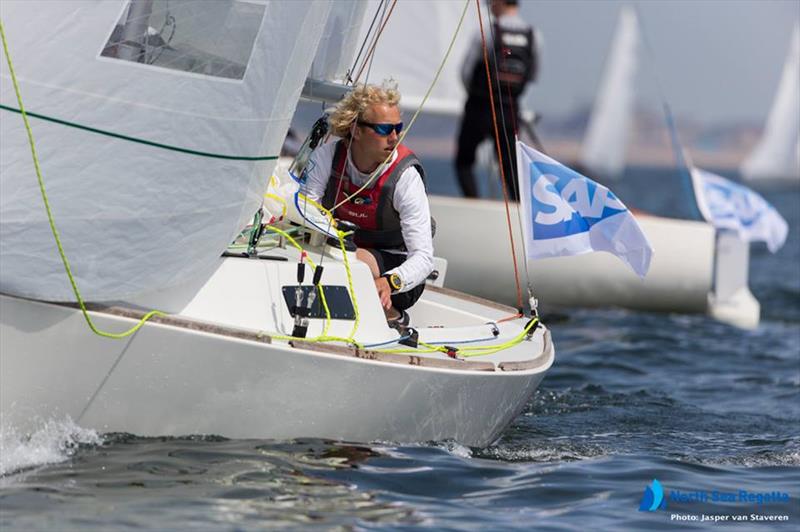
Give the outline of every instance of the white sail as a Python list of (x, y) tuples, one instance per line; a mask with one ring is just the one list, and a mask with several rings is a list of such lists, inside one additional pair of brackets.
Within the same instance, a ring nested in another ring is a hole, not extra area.
[[(124, 299), (209, 275), (236, 232), (257, 208), (275, 161), (232, 160), (185, 153), (157, 145), (166, 145), (208, 154), (251, 156), (278, 155), (331, 7), (325, 0), (228, 0), (204, 2), (150, 0), (80, 1), (2, 1), (0, 12), (26, 110), (42, 117), (29, 117), (52, 210), (77, 283), (86, 300)], [(48, 225), (21, 116), (10, 110), (19, 108), (4, 54), (1, 67), (0, 196), (0, 292), (53, 301), (75, 300)], [(42, 116), (158, 144), (139, 143), (48, 121)]]
[[(409, 0), (396, 3), (380, 38), (371, 64), (365, 68), (360, 81), (379, 83), (386, 79), (395, 79), (402, 94), (401, 106), (406, 110), (415, 111), (421, 103), (437, 71), (459, 23), (465, 2), (454, 0)], [(451, 54), (425, 107), (426, 112), (459, 115), (463, 110), (466, 92), (460, 80), (460, 68), (470, 42), (478, 30), (478, 21), (474, 2), (470, 2), (460, 31), (456, 38)], [(379, 0), (369, 0), (360, 39), (364, 38), (376, 9), (379, 5)], [(488, 22), (484, 16), (484, 28)]]
[(359, 44), (359, 33), (367, 6), (366, 2), (340, 1), (331, 3), (331, 10), (309, 74), (311, 79), (330, 81), (346, 81), (345, 77), (352, 65), (356, 49)]
[(633, 10), (625, 5), (621, 11), (614, 38), (600, 86), (581, 148), (580, 163), (594, 174), (598, 174), (608, 177), (620, 177), (625, 167), (625, 159), (635, 95), (635, 79), (637, 68), (637, 62), (639, 35), (637, 18)]
[(800, 180), (800, 22), (794, 28), (788, 54), (777, 93), (767, 120), (764, 132), (758, 144), (741, 166), (741, 173), (746, 180), (771, 179), (785, 179)]

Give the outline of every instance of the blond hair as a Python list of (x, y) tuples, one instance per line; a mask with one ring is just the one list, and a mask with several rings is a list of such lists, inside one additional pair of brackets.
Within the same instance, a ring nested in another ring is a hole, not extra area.
[(400, 94), (393, 80), (388, 80), (383, 82), (382, 86), (359, 84), (339, 101), (333, 108), (329, 109), (329, 121), (332, 135), (344, 138), (349, 138), (352, 124), (361, 118), (368, 107), (374, 104), (384, 104), (392, 106), (398, 105), (400, 98)]

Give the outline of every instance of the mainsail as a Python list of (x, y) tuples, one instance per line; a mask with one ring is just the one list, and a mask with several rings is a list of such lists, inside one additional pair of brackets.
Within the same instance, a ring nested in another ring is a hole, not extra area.
[[(376, 47), (372, 62), (365, 70), (361, 80), (379, 84), (385, 79), (395, 79), (402, 94), (401, 106), (406, 110), (415, 111), (421, 103), (436, 73), (458, 25), (464, 6), (462, 1), (438, 1), (418, 2), (398, 2), (392, 12)], [(448, 60), (425, 106), (426, 112), (459, 115), (463, 110), (466, 92), (460, 80), (460, 68), (470, 42), (478, 30), (478, 20), (473, 2), (470, 2), (465, 19)], [(366, 11), (370, 15), (379, 7), (379, 0), (370, 0)], [(360, 32), (362, 40), (366, 36), (371, 16), (367, 16)]]
[[(150, 293), (210, 274), (230, 240), (257, 208), (275, 160), (262, 158), (279, 152), (332, 5), (324, 0), (227, 0), (198, 3), (184, 0), (42, 1), (2, 1), (0, 12), (26, 110), (33, 114), (30, 119), (49, 199), (63, 245), (84, 299), (97, 301), (123, 299)], [(48, 224), (5, 56), (1, 66), (0, 199), (0, 292), (54, 301), (74, 300)]]
[(625, 6), (621, 10), (619, 20), (603, 77), (591, 115), (580, 153), (580, 163), (592, 173), (610, 177), (621, 177), (625, 164), (625, 158), (629, 134), (632, 124), (631, 118), (635, 96), (635, 82), (639, 36), (637, 17), (630, 7)]
[(351, 67), (356, 46), (360, 43), (359, 39), (359, 33), (367, 6), (366, 2), (348, 2), (333, 2), (321, 40), (309, 74), (309, 78), (322, 81), (337, 82), (344, 82), (348, 71)]
[(749, 180), (768, 179), (787, 179), (800, 180), (800, 22), (794, 28), (788, 54), (777, 93), (767, 120), (764, 132), (758, 144), (741, 166), (742, 177)]

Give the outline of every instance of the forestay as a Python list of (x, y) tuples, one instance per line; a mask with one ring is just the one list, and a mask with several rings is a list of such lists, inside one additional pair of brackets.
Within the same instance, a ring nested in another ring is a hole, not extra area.
[[(330, 10), (330, 3), (323, 0), (190, 2), (177, 0), (56, 1), (3, 1), (1, 14), (26, 111), (140, 140), (210, 154), (251, 157), (278, 155)], [(257, 208), (275, 161), (215, 158), (139, 143), (31, 117), (31, 125), (49, 198), (60, 235), (81, 292), (86, 300), (112, 300), (138, 296), (211, 273), (230, 240)], [(47, 222), (22, 121), (4, 56), (2, 60), (2, 128), (0, 132), (0, 292), (54, 301), (74, 300)]]

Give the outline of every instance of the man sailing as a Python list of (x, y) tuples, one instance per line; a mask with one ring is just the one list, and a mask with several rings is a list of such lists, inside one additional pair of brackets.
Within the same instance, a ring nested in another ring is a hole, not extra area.
[[(424, 174), (421, 163), (411, 151), (398, 141), (403, 127), (399, 106), (400, 95), (396, 88), (386, 86), (358, 85), (336, 105), (329, 117), (332, 134), (341, 139), (316, 148), (311, 157), (306, 174), (306, 193), (312, 199), (319, 200), (328, 209), (343, 202), (333, 213), (336, 217), (356, 224), (360, 228), (355, 232), (356, 256), (370, 267), (382, 305), (389, 321), (398, 320), (418, 300), (424, 289), (426, 279), (433, 269), (433, 250), (430, 211), (423, 178)], [(378, 172), (376, 176), (370, 181), (371, 174)], [(356, 192), (367, 183), (363, 191)]]

